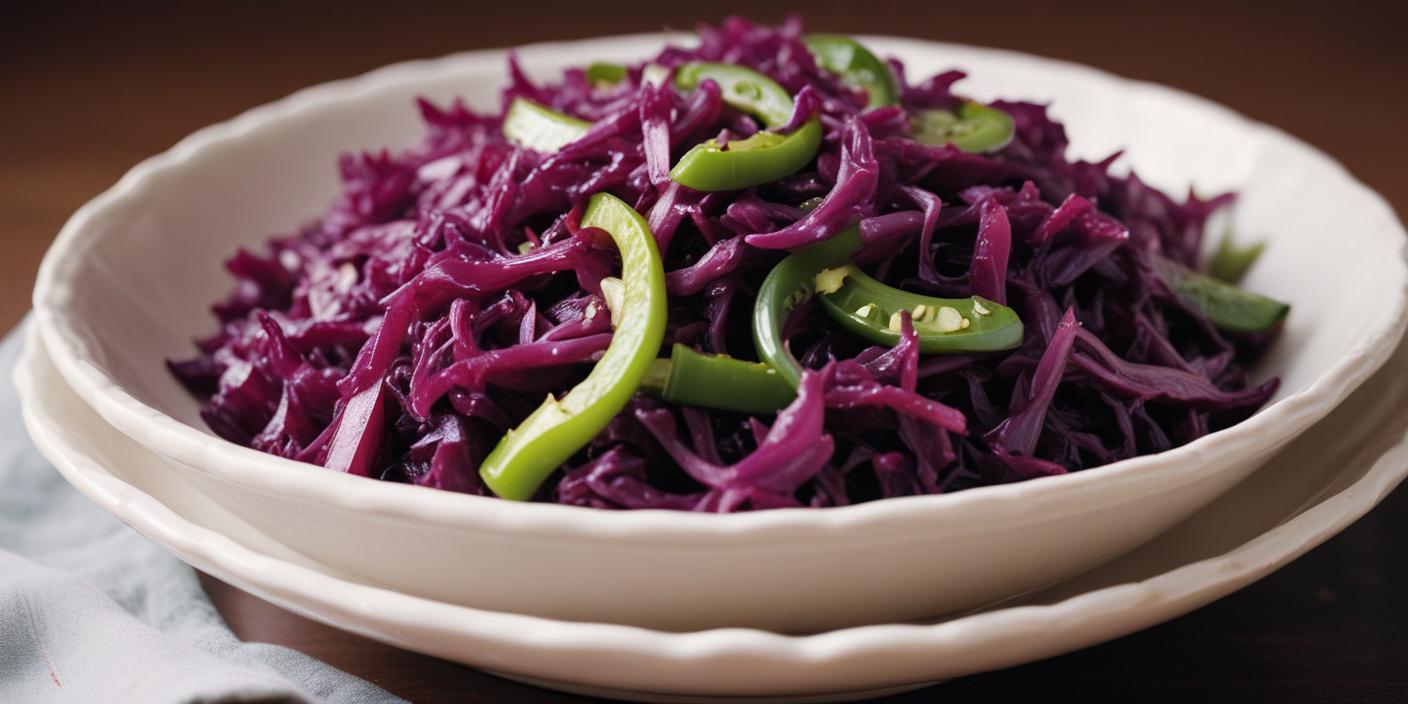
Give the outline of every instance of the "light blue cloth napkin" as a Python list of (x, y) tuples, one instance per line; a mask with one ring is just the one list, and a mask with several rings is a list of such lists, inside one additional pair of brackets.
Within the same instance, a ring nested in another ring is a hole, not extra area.
[(11, 374), (22, 346), (22, 330), (0, 343), (0, 702), (7, 704), (43, 703), (181, 704), (200, 702), (282, 702), (346, 704), (402, 702), (379, 688), (294, 651), (276, 646), (240, 642), (228, 629), (204, 593), (193, 570), (88, 501), (40, 457), (24, 430)]

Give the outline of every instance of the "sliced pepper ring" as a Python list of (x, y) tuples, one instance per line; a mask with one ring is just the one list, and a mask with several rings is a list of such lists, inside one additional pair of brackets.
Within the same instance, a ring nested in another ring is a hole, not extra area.
[(813, 56), (819, 67), (839, 77), (844, 84), (864, 89), (869, 97), (868, 107), (872, 108), (898, 104), (899, 94), (897, 83), (889, 65), (859, 42), (847, 36), (835, 34), (808, 34), (803, 37), (803, 42)]
[(803, 368), (790, 351), (783, 333), (783, 326), (794, 308), (815, 294), (815, 276), (826, 268), (843, 264), (860, 248), (859, 228), (852, 226), (828, 240), (811, 245), (787, 256), (771, 270), (761, 286), (756, 299), (752, 324), (755, 347), (760, 359), (769, 365), (795, 390), (800, 383)]
[(492, 492), (505, 499), (529, 500), (551, 473), (598, 435), (625, 406), (649, 371), (663, 340), (667, 316), (667, 297), (663, 266), (654, 238), (645, 220), (630, 205), (607, 193), (593, 195), (581, 219), (581, 226), (603, 229), (612, 237), (620, 253), (624, 290), (620, 320), (607, 349), (586, 378), (559, 400), (551, 396), (516, 428), (510, 429), (480, 466), (480, 475)]
[(682, 90), (695, 90), (704, 79), (713, 80), (720, 88), (723, 101), (736, 109), (759, 118), (767, 128), (775, 128), (786, 125), (790, 118), (794, 102), (790, 93), (773, 79), (757, 71), (737, 65), (718, 63), (689, 63), (679, 67), (675, 74), (675, 85)]
[(996, 151), (1007, 145), (1014, 136), (1015, 124), (1011, 115), (1001, 110), (970, 101), (964, 101), (955, 111), (943, 110), (927, 110), (919, 112), (911, 122), (912, 138), (921, 143), (934, 146), (940, 146), (951, 143), (964, 151), (972, 153), (984, 153)]
[(801, 379), (802, 367), (789, 350), (782, 329), (792, 310), (822, 289), (820, 300), (823, 310), (845, 328), (863, 338), (893, 346), (900, 341), (900, 311), (910, 311), (922, 354), (1001, 351), (1021, 345), (1025, 329), (1017, 313), (1008, 307), (977, 296), (965, 299), (940, 299), (907, 292), (879, 282), (847, 262), (861, 246), (858, 227), (851, 227), (830, 239), (803, 248), (783, 259), (766, 277), (756, 299), (753, 321), (754, 342), (760, 359), (773, 367), (794, 389)]
[(739, 190), (778, 180), (797, 172), (808, 164), (820, 148), (823, 130), (819, 120), (814, 116), (790, 134), (784, 135), (771, 130), (788, 124), (795, 102), (784, 88), (769, 77), (751, 69), (728, 64), (694, 63), (678, 67), (675, 76), (676, 87), (693, 90), (706, 78), (720, 85), (723, 100), (735, 108), (759, 118), (769, 130), (761, 131), (747, 138), (721, 145), (713, 138), (697, 145), (683, 156), (670, 172), (672, 180), (694, 190), (710, 192)]
[[(1021, 346), (1024, 332), (1023, 324), (1013, 309), (978, 296), (959, 299), (948, 299), (923, 296), (885, 285), (850, 265), (833, 291), (820, 294), (820, 302), (826, 312), (842, 326), (861, 337), (892, 346), (900, 341), (900, 312), (910, 312), (921, 354), (1001, 351)], [(817, 276), (825, 277), (828, 272), (824, 271)]]
[(759, 132), (745, 139), (729, 142), (726, 148), (711, 139), (697, 145), (688, 151), (671, 170), (670, 175), (674, 181), (691, 189), (708, 192), (741, 190), (752, 186), (776, 181), (799, 171), (811, 161), (820, 147), (823, 131), (819, 120), (814, 117), (790, 135), (783, 135), (768, 131)]

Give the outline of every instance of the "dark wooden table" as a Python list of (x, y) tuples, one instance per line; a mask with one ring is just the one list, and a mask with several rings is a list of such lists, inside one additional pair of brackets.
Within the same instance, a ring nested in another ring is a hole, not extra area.
[[(470, 3), (249, 3), (220, 0), (200, 3), (5, 4), (0, 13), (0, 318), (7, 329), (24, 314), (37, 260), (68, 214), (143, 158), (164, 149), (192, 130), (311, 84), (355, 74), (392, 61), (534, 41), (693, 26), (693, 22), (743, 10), (759, 20), (777, 21), (789, 4), (766, 1), (703, 7), (664, 2), (590, 3), (543, 0), (476, 10)], [(809, 26), (837, 31), (890, 33), (1009, 48), (1081, 62), (1190, 90), (1288, 130), (1323, 148), (1408, 213), (1408, 42), (1408, 2), (1205, 2), (1150, 3), (993, 0), (983, 3), (903, 3), (870, 0), (850, 6), (831, 5), (809, 12)], [(1139, 701), (1408, 702), (1408, 548), (1408, 494), (1400, 492), (1358, 525), (1268, 579), (1187, 617), (1080, 653), (966, 679), (892, 700), (968, 702), (1086, 697)], [(241, 638), (295, 647), (417, 702), (549, 702), (578, 700), (509, 683), (448, 663), (386, 647), (299, 618), (209, 578), (206, 590)]]

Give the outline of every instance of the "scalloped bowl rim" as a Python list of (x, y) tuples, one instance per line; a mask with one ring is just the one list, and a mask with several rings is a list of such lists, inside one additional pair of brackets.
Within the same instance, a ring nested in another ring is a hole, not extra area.
[[(1331, 157), (1279, 129), (1253, 121), (1220, 104), (1167, 86), (1124, 78), (1088, 66), (1012, 51), (888, 36), (867, 39), (924, 51), (957, 49), (1001, 60), (1036, 60), (1094, 80), (1117, 83), (1124, 90), (1190, 102), (1265, 138), (1287, 143), (1360, 189), (1385, 215), (1378, 236), (1398, 239), (1397, 278), (1377, 318), (1352, 349), (1303, 390), (1276, 401), (1242, 422), (1176, 448), (1067, 474), (946, 494), (899, 497), (840, 507), (783, 509), (723, 515), (661, 510), (614, 511), (556, 504), (515, 502), (343, 475), (315, 465), (266, 454), (208, 434), (136, 399), (105, 370), (76, 352), (83, 346), (59, 304), (66, 285), (58, 278), (66, 256), (83, 242), (90, 225), (117, 205), (143, 197), (152, 176), (199, 159), (210, 146), (240, 139), (270, 122), (293, 119), (315, 107), (504, 58), (507, 48), (485, 49), (392, 64), (355, 77), (315, 85), (193, 133), (167, 151), (143, 161), (69, 218), (44, 259), (34, 292), (35, 323), (62, 375), (106, 421), (162, 454), (253, 488), (318, 501), (334, 500), (345, 507), (390, 517), (546, 535), (570, 531), (575, 537), (625, 539), (648, 542), (699, 540), (696, 545), (717, 547), (720, 540), (752, 539), (771, 531), (819, 531), (829, 539), (906, 523), (911, 516), (949, 509), (960, 504), (1026, 505), (1036, 493), (1078, 494), (1094, 483), (1106, 488), (1120, 481), (1133, 490), (1143, 472), (1180, 473), (1180, 482), (1194, 482), (1263, 447), (1292, 438), (1329, 413), (1388, 359), (1408, 320), (1408, 235), (1387, 202)], [(648, 33), (534, 44), (515, 48), (524, 54), (603, 43), (614, 48), (681, 39), (679, 33)]]

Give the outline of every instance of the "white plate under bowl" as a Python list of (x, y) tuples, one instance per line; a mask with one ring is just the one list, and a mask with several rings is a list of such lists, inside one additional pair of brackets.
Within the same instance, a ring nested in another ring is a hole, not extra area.
[[(449, 603), (564, 619), (606, 621), (680, 630), (732, 625), (800, 632), (929, 616), (968, 608), (1058, 581), (1144, 543), (1235, 485), (1272, 453), (1327, 413), (1382, 363), (1402, 333), (1405, 309), (1404, 231), (1385, 202), (1325, 155), (1278, 131), (1191, 95), (1078, 66), (1007, 52), (879, 37), (866, 39), (876, 50), (903, 58), (916, 76), (959, 65), (972, 71), (963, 88), (983, 98), (1000, 95), (1052, 101), (1080, 156), (1096, 157), (1122, 146), (1144, 177), (1174, 190), (1239, 188), (1238, 231), (1271, 241), (1247, 285), (1295, 305), (1283, 337), (1256, 372), (1284, 380), (1276, 400), (1250, 420), (1171, 451), (1074, 474), (938, 496), (909, 497), (827, 510), (799, 509), (721, 516), (658, 511), (615, 512), (499, 501), (347, 476), (235, 446), (204, 431), (195, 403), (166, 371), (163, 360), (191, 355), (190, 338), (212, 328), (205, 308), (230, 285), (218, 266), (230, 252), (315, 216), (337, 190), (332, 165), (341, 149), (409, 143), (419, 131), (411, 101), (419, 93), (441, 101), (462, 94), (474, 105), (489, 106), (503, 81), (504, 51), (484, 51), (390, 67), (361, 77), (313, 88), (202, 131), (138, 167), (71, 218), (44, 262), (35, 296), (37, 324), (63, 377), (113, 426), (171, 461), (170, 469), (224, 509), (289, 549), (366, 582)], [(518, 54), (527, 69), (544, 76), (589, 60), (646, 56), (665, 39), (657, 34), (531, 46)]]
[(1040, 659), (1108, 640), (1182, 615), (1259, 579), (1336, 534), (1377, 504), (1408, 472), (1408, 348), (1403, 349), (1373, 381), (1246, 481), (1157, 539), (1100, 568), (999, 609), (937, 623), (877, 625), (792, 637), (741, 628), (677, 634), (617, 625), (560, 621), (460, 607), (363, 584), (273, 546), (189, 485), (160, 458), (106, 425), (62, 382), (35, 337), (16, 374), (26, 422), (38, 447), (74, 485), (103, 507), (192, 564), (294, 612), (375, 639), (557, 689), (647, 701), (740, 701), (746, 697), (771, 697), (787, 701), (844, 701)]

